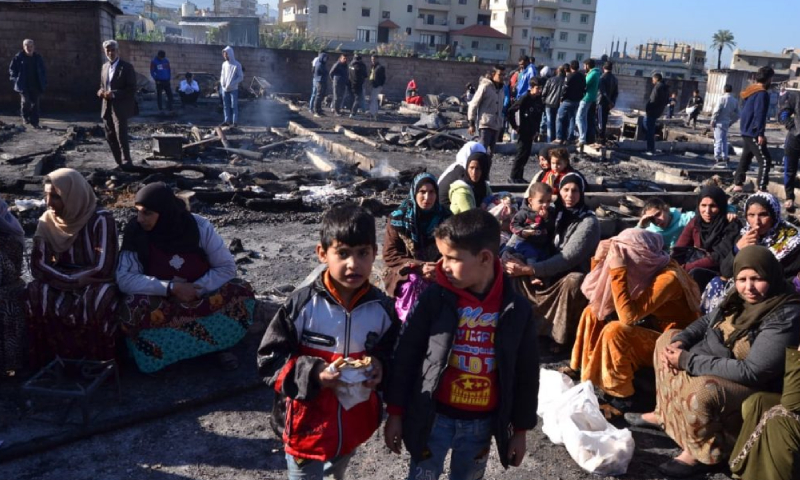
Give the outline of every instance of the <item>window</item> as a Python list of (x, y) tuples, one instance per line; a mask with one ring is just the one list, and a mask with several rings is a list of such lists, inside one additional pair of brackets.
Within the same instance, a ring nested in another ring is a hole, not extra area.
[(564, 42), (568, 41), (568, 32), (560, 32), (559, 36), (559, 40)]
[(467, 4), (467, 0), (459, 0), (459, 4), (461, 5), (465, 5)]
[(565, 60), (566, 54), (565, 52), (558, 52), (557, 55), (557, 60), (559, 60), (561, 61)]
[(347, 6), (346, 2), (343, 2), (342, 11), (346, 11), (346, 4)]
[(413, 11), (413, 5), (408, 5), (407, 8), (407, 13), (412, 13)]
[(471, 44), (471, 48), (476, 49), (480, 48), (479, 47), (479, 41), (472, 41)]
[(578, 62), (581, 62), (584, 58), (584, 54), (582, 53), (576, 53), (575, 58)]
[(585, 44), (587, 41), (587, 34), (583, 33), (582, 33), (578, 35), (578, 43), (580, 43)]
[(572, 0), (562, 0), (566, 3), (571, 3)]
[(524, 9), (524, 19), (530, 19), (531, 14), (531, 10), (530, 9), (526, 9), (525, 11)]
[(409, 27), (408, 26), (405, 30), (407, 35), (411, 35), (412, 33), (412, 29)]
[(520, 56), (523, 56), (527, 54), (527, 52), (525, 48), (520, 48)]
[(568, 12), (562, 12), (561, 21), (567, 23), (569, 23), (571, 14)]
[(589, 15), (587, 14), (581, 14), (580, 19), (580, 23), (583, 24), (588, 24), (589, 22)]
[(582, 0), (582, 3), (585, 5), (591, 5), (591, 0)]
[(367, 8), (362, 8), (362, 17), (370, 17), (371, 15), (371, 9)]
[(492, 13), (492, 20), (497, 20), (497, 13)]
[(385, 19), (390, 19), (390, 11), (382, 11), (382, 18)]
[(504, 45), (505, 44), (499, 43), (497, 44), (496, 45), (496, 50), (499, 51), (503, 51), (505, 50)]
[(374, 40), (374, 36), (372, 31), (368, 29), (357, 29), (357, 40), (364, 42), (371, 42)]
[(465, 23), (466, 17), (460, 16), (459, 15), (456, 19), (456, 24), (459, 25), (465, 25)]
[(321, 14), (327, 14), (328, 12), (328, 7), (325, 5), (320, 5), (318, 11)]
[(528, 37), (528, 29), (522, 29), (522, 33), (521, 34), (523, 39), (527, 39)]

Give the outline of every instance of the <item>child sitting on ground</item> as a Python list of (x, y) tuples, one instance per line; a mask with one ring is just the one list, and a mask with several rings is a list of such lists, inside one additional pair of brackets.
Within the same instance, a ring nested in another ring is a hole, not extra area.
[(491, 445), (491, 436), (495, 437), (500, 460), (504, 467), (521, 465), (526, 449), (526, 431), (535, 428), (539, 374), (537, 328), (529, 301), (516, 293), (498, 258), (500, 225), (492, 215), (482, 209), (473, 209), (453, 216), (439, 225), (435, 232), (436, 244), (443, 257), (437, 266), (437, 282), (424, 291), (405, 325), (394, 354), (392, 373), (386, 393), (388, 417), (384, 433), (386, 445), (395, 453), (400, 453), (402, 440), (411, 455), (408, 479), (436, 479), (441, 475), (446, 455), (451, 450), (450, 479), (483, 478)]
[(574, 171), (570, 163), (570, 157), (567, 148), (552, 148), (549, 153), (550, 157), (550, 163), (551, 169), (543, 176), (542, 183), (548, 184), (552, 189), (554, 195), (558, 195), (558, 187), (563, 177), (569, 173)]
[(508, 242), (503, 253), (503, 261), (515, 258), (530, 266), (547, 259), (552, 254), (551, 249), (555, 225), (555, 218), (554, 209), (551, 205), (552, 195), (551, 187), (543, 183), (536, 183), (531, 186), (527, 202), (514, 217), (511, 223), (511, 231), (513, 235)]
[[(328, 267), (311, 285), (295, 290), (270, 323), (257, 352), (258, 373), (275, 392), (271, 423), (276, 435), (283, 440), (289, 480), (313, 478), (343, 478), (348, 463), (356, 448), (370, 438), (381, 422), (381, 402), (374, 389), (381, 383), (399, 327), (393, 319), (391, 301), (369, 281), (377, 250), (374, 218), (362, 208), (351, 203), (334, 207), (323, 216), (320, 242), (316, 248), (318, 259)], [(349, 357), (344, 364), (351, 369), (362, 369), (361, 374), (339, 367), (343, 357)]]
[[(552, 147), (546, 146), (541, 148), (538, 154), (539, 165), (541, 170), (535, 174), (531, 181), (531, 185), (537, 182), (542, 182), (546, 174), (551, 170), (550, 157), (550, 152)], [(527, 197), (527, 191), (526, 193), (526, 199)]]

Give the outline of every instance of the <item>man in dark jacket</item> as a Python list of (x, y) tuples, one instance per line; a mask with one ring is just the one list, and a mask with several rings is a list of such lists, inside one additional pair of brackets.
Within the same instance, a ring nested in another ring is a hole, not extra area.
[(691, 108), (692, 110), (687, 119), (686, 126), (693, 126), (693, 128), (696, 128), (697, 120), (702, 110), (704, 104), (703, 99), (700, 95), (699, 90), (694, 90), (693, 95), (690, 99), (687, 108)]
[(770, 67), (761, 67), (756, 74), (756, 82), (743, 90), (741, 94), (742, 104), (740, 119), (740, 130), (744, 145), (741, 157), (734, 178), (733, 192), (742, 192), (747, 171), (752, 163), (753, 156), (758, 162), (757, 185), (758, 190), (766, 191), (769, 180), (769, 175), (772, 164), (771, 156), (766, 142), (765, 131), (770, 103), (770, 96), (769, 91), (774, 74), (774, 70)]
[(369, 79), (371, 88), (370, 101), (370, 114), (373, 120), (377, 120), (377, 116), (379, 109), (379, 97), (383, 91), (383, 87), (386, 81), (385, 67), (379, 63), (379, 59), (374, 54), (371, 58), (371, 66)]
[(21, 102), (21, 114), (24, 124), (29, 124), (35, 128), (39, 128), (39, 115), (40, 97), (46, 87), (46, 74), (42, 56), (35, 52), (35, 45), (33, 40), (26, 38), (23, 42), (23, 49), (12, 60), (9, 67), (10, 78), (13, 83), (14, 90), (20, 94)]
[(784, 183), (786, 200), (784, 204), (784, 208), (792, 213), (795, 209), (795, 199), (794, 190), (797, 183), (796, 177), (800, 160), (800, 92), (796, 91), (787, 91), (780, 100), (778, 118), (779, 122), (786, 128), (787, 132), (784, 145)]
[(597, 102), (598, 106), (597, 110), (598, 122), (600, 129), (600, 136), (602, 144), (606, 142), (606, 132), (609, 113), (614, 107), (618, 97), (618, 80), (612, 72), (613, 66), (613, 62), (606, 62), (603, 66), (603, 73), (599, 82), (598, 95)]
[(327, 86), (329, 73), (327, 67), (327, 54), (323, 52), (319, 52), (318, 59), (314, 66), (313, 78), (314, 80), (314, 90), (315, 94), (313, 97), (312, 111), (315, 117), (318, 117), (322, 115), (322, 104), (327, 92)]
[(102, 44), (108, 61), (102, 67), (100, 85), (97, 95), (103, 100), (101, 112), (107, 140), (112, 152), (114, 159), (118, 166), (132, 166), (132, 159), (130, 153), (128, 130), (128, 119), (136, 114), (136, 74), (132, 64), (123, 61), (119, 58), (117, 41), (107, 40)]
[(662, 115), (665, 108), (669, 101), (669, 88), (663, 80), (663, 76), (659, 73), (654, 73), (652, 77), (653, 88), (645, 108), (646, 115), (643, 121), (643, 127), (645, 131), (647, 146), (646, 154), (650, 156), (655, 155), (655, 135), (657, 119)]
[(359, 108), (364, 108), (364, 84), (367, 78), (367, 70), (365, 64), (363, 63), (361, 55), (356, 54), (349, 67), (349, 79), (352, 90), (353, 102), (351, 109), (350, 118), (353, 118)]
[(556, 138), (556, 120), (559, 107), (566, 83), (566, 73), (569, 68), (568, 64), (558, 67), (556, 75), (547, 80), (542, 93), (545, 106), (545, 118), (547, 127), (547, 142), (553, 142)]
[(557, 116), (557, 139), (562, 145), (574, 139), (577, 110), (586, 91), (586, 80), (584, 74), (580, 72), (580, 65), (577, 60), (573, 60), (570, 64), (570, 73), (566, 76), (565, 88), (561, 100)]
[[(542, 98), (539, 78), (534, 77), (529, 80), (529, 91), (519, 98), (509, 107), (506, 115), (512, 129), (518, 133), (516, 154), (509, 180), (512, 183), (528, 184), (528, 181), (523, 178), (524, 168), (530, 156), (533, 141), (539, 127), (544, 109), (544, 103)], [(517, 126), (516, 115), (519, 111), (520, 122)]]
[(166, 92), (168, 106), (168, 110), (172, 112), (173, 96), (171, 88), (171, 70), (169, 61), (166, 57), (165, 51), (160, 50), (152, 60), (150, 66), (150, 70), (151, 76), (155, 82), (157, 94), (157, 105), (159, 110), (162, 110), (162, 91)]
[(347, 89), (348, 85), (348, 71), (347, 58), (346, 54), (341, 54), (339, 58), (330, 71), (330, 76), (333, 81), (333, 99), (332, 110), (335, 116), (339, 116)]

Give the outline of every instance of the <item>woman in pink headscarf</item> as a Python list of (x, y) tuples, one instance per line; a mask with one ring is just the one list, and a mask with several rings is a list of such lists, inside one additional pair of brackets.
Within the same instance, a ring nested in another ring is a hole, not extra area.
[(670, 328), (683, 328), (699, 317), (700, 297), (698, 287), (683, 269), (663, 249), (662, 236), (644, 230), (631, 228), (612, 238), (601, 242), (592, 261), (592, 270), (583, 281), (582, 290), (589, 302), (581, 317), (572, 354), (569, 372), (577, 376), (578, 370), (582, 381), (590, 380), (604, 391), (610, 404), (621, 412), (630, 407), (630, 397), (634, 394), (633, 373), (641, 367), (652, 367), (654, 346), (660, 334)]

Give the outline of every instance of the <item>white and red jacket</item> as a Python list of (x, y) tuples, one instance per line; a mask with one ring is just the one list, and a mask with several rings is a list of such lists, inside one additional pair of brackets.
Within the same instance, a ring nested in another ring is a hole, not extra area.
[(382, 411), (380, 398), (374, 391), (368, 400), (347, 410), (341, 406), (333, 390), (321, 388), (318, 377), (313, 374), (318, 365), (329, 363), (341, 357), (360, 358), (369, 355), (381, 361), (387, 379), (389, 361), (399, 327), (393, 316), (391, 302), (380, 290), (371, 286), (350, 311), (340, 304), (326, 288), (323, 281), (324, 272), (313, 284), (296, 290), (278, 311), (266, 331), (258, 350), (257, 357), (259, 375), (276, 391), (271, 421), (274, 432), (283, 439), (286, 452), (294, 457), (324, 461), (348, 454), (372, 435), (380, 424)]

